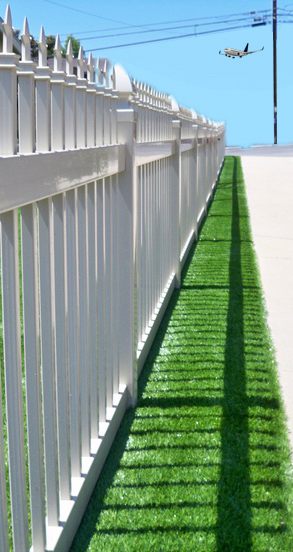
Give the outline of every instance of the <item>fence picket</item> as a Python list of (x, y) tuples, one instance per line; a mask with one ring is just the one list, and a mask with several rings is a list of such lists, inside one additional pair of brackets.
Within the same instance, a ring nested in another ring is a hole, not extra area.
[(99, 89), (96, 93), (95, 99), (96, 103), (95, 107), (96, 119), (96, 145), (100, 145), (104, 144), (104, 92), (100, 90)]
[(112, 296), (111, 292), (112, 284), (112, 256), (111, 249), (112, 245), (111, 226), (111, 220), (112, 216), (111, 207), (111, 176), (104, 181), (104, 260), (105, 264), (104, 268), (105, 282), (105, 326), (104, 330), (105, 334), (105, 370), (106, 392), (106, 408), (112, 408), (113, 404), (113, 372), (112, 368), (113, 358), (112, 337), (111, 310), (112, 312)]
[(28, 550), (28, 520), (26, 486), (26, 478), (24, 444), (24, 429), (22, 389), (22, 369), (20, 323), (19, 265), (18, 248), (18, 210), (13, 210), (1, 215), (1, 246), (2, 276), (2, 294), (3, 324), (6, 409), (9, 459), (11, 505), (12, 513), (13, 541), (15, 550)]
[(105, 359), (105, 272), (104, 249), (104, 181), (98, 181), (97, 184), (97, 238), (97, 256), (98, 260), (97, 269), (97, 308), (98, 314), (97, 318), (98, 352), (98, 370), (99, 392), (99, 419), (102, 424), (106, 421), (106, 392)]
[(18, 61), (18, 56), (13, 53), (13, 35), (11, 13), (9, 5), (6, 10), (4, 22), (2, 26), (3, 32), (3, 52), (0, 52), (0, 95), (1, 99), (0, 116), (0, 155), (14, 155), (17, 151), (17, 78), (16, 73)]
[(45, 465), (46, 477), (47, 515), (48, 526), (54, 526), (58, 525), (59, 515), (59, 492), (58, 469), (57, 442), (56, 399), (56, 381), (55, 368), (53, 310), (53, 296), (52, 227), (52, 202), (49, 198), (38, 203), (39, 243), (40, 300), (41, 344), (42, 374), (43, 398), (44, 424)]
[(79, 477), (81, 473), (81, 424), (80, 411), (81, 407), (80, 400), (80, 334), (79, 311), (79, 297), (78, 264), (79, 252), (77, 236), (77, 189), (66, 192), (65, 200), (66, 220), (66, 234), (67, 288), (68, 338), (68, 361), (69, 383), (69, 401), (70, 423), (70, 440), (71, 462), (71, 471), (72, 477)]
[(117, 182), (118, 176), (116, 175), (111, 178), (111, 276), (112, 274), (111, 281), (111, 328), (112, 342), (111, 346), (112, 350), (112, 361), (113, 383), (113, 394), (117, 394), (119, 390), (119, 361), (118, 338), (118, 280), (119, 276), (118, 273), (117, 250)]
[(64, 88), (64, 107), (65, 139), (65, 149), (76, 149), (76, 98), (77, 78), (73, 72), (73, 58), (72, 43), (71, 38), (68, 43), (67, 51), (66, 56), (66, 84)]
[[(137, 255), (137, 282), (138, 288), (141, 288), (142, 276), (142, 180), (141, 173), (142, 167), (138, 167), (137, 182), (137, 202), (138, 214), (137, 237), (138, 248)], [(138, 297), (137, 310), (137, 335), (138, 343), (141, 343), (142, 333), (142, 324), (141, 320), (142, 316), (142, 312), (141, 297)]]
[[(3, 422), (2, 407), (0, 413), (0, 550), (4, 552), (9, 552), (8, 523), (7, 500), (6, 493), (6, 480), (5, 457), (4, 445), (3, 432)], [(2, 387), (2, 367), (0, 364), (0, 397), (1, 405), (3, 404)]]
[(99, 387), (98, 368), (97, 345), (97, 229), (96, 206), (96, 184), (93, 182), (88, 185), (88, 215), (87, 222), (88, 226), (87, 230), (88, 242), (88, 303), (89, 357), (90, 383), (90, 417), (91, 437), (98, 440), (99, 432), (99, 402), (98, 391)]
[(41, 397), (40, 388), (40, 362), (39, 339), (39, 321), (37, 253), (36, 205), (32, 204), (21, 208), (22, 232), (22, 287), (24, 322), (24, 339), (25, 361), (28, 440), (29, 464), (30, 496), (31, 503), (32, 537), (34, 550), (42, 552), (45, 546), (44, 507), (44, 498), (42, 429)]
[(59, 194), (53, 197), (53, 201), (54, 261), (54, 270), (55, 310), (54, 314), (55, 322), (55, 354), (56, 370), (57, 392), (57, 417), (58, 439), (58, 451), (60, 482), (60, 496), (62, 500), (70, 500), (71, 488), (71, 476), (70, 453), (69, 430), (68, 407), (69, 394), (68, 387), (68, 368), (67, 345), (67, 323), (66, 314), (67, 308), (65, 290), (65, 223), (63, 194)]
[(96, 86), (94, 82), (94, 70), (93, 63), (92, 54), (90, 53), (87, 66), (87, 78), (88, 80), (86, 90), (86, 143), (88, 147), (94, 146), (96, 142)]
[(79, 296), (79, 336), (80, 344), (79, 353), (80, 375), (80, 399), (81, 421), (81, 454), (86, 457), (90, 457), (90, 438), (91, 434), (90, 423), (90, 384), (89, 361), (89, 322), (88, 318), (89, 306), (88, 257), (88, 237), (87, 233), (88, 225), (88, 212), (87, 205), (88, 201), (87, 186), (84, 186), (77, 189), (78, 215), (78, 264)]

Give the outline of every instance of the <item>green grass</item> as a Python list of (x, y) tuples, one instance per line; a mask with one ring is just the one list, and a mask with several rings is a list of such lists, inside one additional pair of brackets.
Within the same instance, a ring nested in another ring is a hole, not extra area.
[(240, 159), (227, 157), (208, 217), (201, 231), (199, 241), (189, 257), (183, 276), (182, 288), (174, 293), (139, 381), (139, 398), (137, 406), (126, 413), (72, 547), (72, 551), (193, 551), (276, 551), (289, 552), (293, 549), (292, 526), (292, 472), (283, 411), (280, 396), (273, 350), (266, 322), (264, 303), (252, 241)]

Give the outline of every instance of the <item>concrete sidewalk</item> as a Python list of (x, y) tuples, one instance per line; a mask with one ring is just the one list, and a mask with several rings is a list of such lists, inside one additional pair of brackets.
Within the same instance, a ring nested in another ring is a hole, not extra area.
[(293, 149), (291, 145), (291, 156), (288, 155), (289, 146), (284, 156), (284, 148), (280, 148), (278, 156), (278, 146), (272, 146), (267, 148), (253, 148), (253, 150), (259, 149), (259, 156), (254, 150), (251, 156), (247, 151), (242, 155), (240, 150), (231, 151), (227, 147), (226, 155), (241, 155), (253, 236), (256, 251), (258, 258), (261, 277), (268, 313), (268, 321), (276, 353), (281, 387), (287, 416), (290, 442), (293, 452)]

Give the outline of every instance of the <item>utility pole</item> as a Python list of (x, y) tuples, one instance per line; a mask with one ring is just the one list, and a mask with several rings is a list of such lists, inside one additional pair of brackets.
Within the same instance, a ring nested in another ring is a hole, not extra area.
[(273, 0), (273, 67), (274, 89), (274, 144), (277, 144), (277, 0)]

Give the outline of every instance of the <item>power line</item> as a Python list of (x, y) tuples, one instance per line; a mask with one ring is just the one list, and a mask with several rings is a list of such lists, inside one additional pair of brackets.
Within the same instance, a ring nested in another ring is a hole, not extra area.
[[(187, 28), (194, 27), (194, 24), (190, 24), (188, 25), (170, 27), (155, 29), (140, 30), (123, 33), (119, 33), (111, 34), (100, 36), (81, 37), (79, 40), (85, 41), (86, 40), (100, 39), (131, 35), (138, 34), (152, 33), (159, 32), (182, 29)], [(226, 23), (244, 21), (250, 20), (252, 16), (247, 17), (235, 19), (216, 21), (217, 22), (200, 23), (196, 24), (197, 27), (215, 25), (220, 25)]]
[(96, 14), (75, 8), (60, 3), (53, 0), (42, 0), (45, 2), (56, 5), (63, 8), (80, 13), (101, 19), (125, 25), (125, 26), (129, 26), (128, 24), (117, 20), (101, 16), (100, 16)]
[(251, 27), (251, 23), (247, 25), (244, 25), (229, 27), (222, 29), (217, 29), (208, 31), (204, 31), (197, 33), (191, 33), (187, 34), (155, 39), (124, 44), (115, 45), (103, 47), (96, 48), (88, 50), (85, 50), (85, 52), (91, 52), (118, 48), (131, 46), (158, 42), (167, 41), (195, 36), (220, 32), (224, 31), (237, 29)]
[[(175, 20), (163, 21), (145, 24), (131, 25), (127, 24), (129, 28), (140, 27), (147, 27), (151, 26), (178, 23), (183, 23), (191, 21), (195, 22), (198, 21), (210, 19), (217, 19), (225, 17), (225, 18), (245, 15), (250, 16), (255, 16), (262, 13), (269, 13), (271, 10), (256, 10), (258, 11), (236, 13), (234, 14), (227, 14), (216, 16), (209, 16), (193, 18)], [(94, 32), (105, 32), (118, 30), (126, 28), (124, 27), (113, 27), (105, 29), (97, 29), (89, 31), (80, 31), (67, 33), (63, 33), (65, 37), (65, 35), (71, 34), (75, 36), (82, 34), (88, 34)], [(54, 4), (62, 6), (57, 2), (52, 2), (52, 0), (43, 0)], [(69, 9), (74, 9), (67, 6), (65, 6)], [(94, 15), (87, 12), (85, 12), (89, 15)]]

